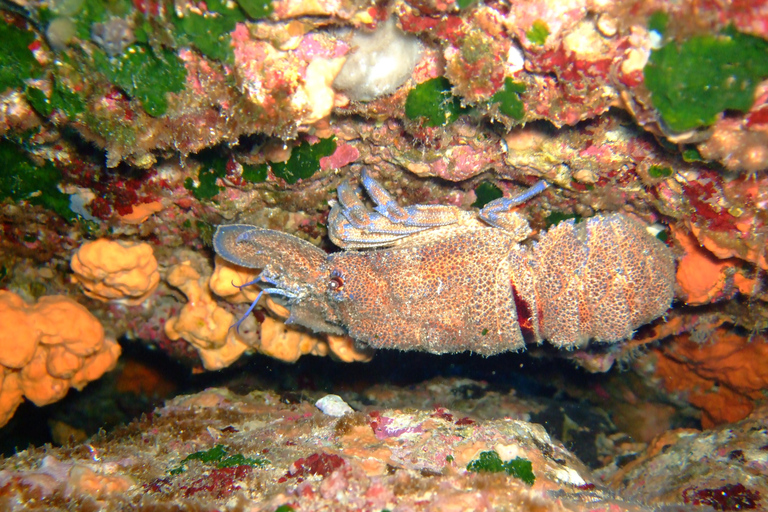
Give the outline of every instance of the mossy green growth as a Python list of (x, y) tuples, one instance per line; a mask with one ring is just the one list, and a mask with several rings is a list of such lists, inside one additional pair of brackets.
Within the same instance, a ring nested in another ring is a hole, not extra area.
[(530, 29), (526, 32), (526, 36), (529, 42), (538, 45), (544, 45), (545, 42), (550, 33), (548, 26), (543, 20), (535, 20)]
[(556, 211), (547, 216), (545, 220), (546, 227), (547, 229), (560, 223), (566, 220), (573, 219), (577, 223), (581, 221), (582, 217), (576, 214), (568, 214), (561, 212)]
[(238, 0), (238, 3), (244, 12), (252, 19), (256, 20), (265, 18), (272, 14), (274, 8), (271, 0)]
[(680, 132), (713, 124), (720, 112), (727, 110), (746, 111), (753, 105), (756, 85), (768, 76), (768, 41), (730, 28), (720, 34), (695, 36), (681, 43), (673, 41), (652, 52), (644, 71), (645, 86), (650, 90), (652, 103), (658, 109), (665, 124), (673, 131)]
[(182, 464), (193, 460), (197, 460), (206, 463), (217, 462), (227, 455), (227, 451), (225, 445), (215, 445), (214, 447), (208, 450), (195, 452), (183, 459)]
[(216, 226), (212, 224), (199, 220), (197, 220), (195, 224), (198, 231), (198, 236), (201, 241), (205, 247), (213, 247), (213, 237), (215, 232)]
[(313, 145), (304, 140), (297, 146), (293, 147), (290, 158), (284, 162), (277, 162), (269, 164), (273, 173), (276, 177), (284, 179), (289, 184), (294, 184), (300, 179), (307, 179), (320, 169), (320, 165), (319, 160), (323, 157), (332, 155), (336, 149), (336, 142), (335, 137), (330, 137), (326, 139), (321, 139)]
[(666, 12), (662, 11), (656, 11), (651, 14), (648, 23), (648, 27), (649, 31), (654, 31), (663, 36), (665, 34), (669, 20), (669, 16)]
[(81, 97), (64, 86), (58, 80), (54, 79), (53, 86), (50, 96), (40, 89), (33, 86), (27, 86), (25, 90), (25, 97), (32, 107), (42, 116), (47, 117), (55, 110), (59, 110), (65, 114), (69, 119), (74, 119), (75, 116), (85, 110), (85, 103)]
[(5, 139), (0, 139), (0, 160), (3, 164), (3, 168), (0, 174), (0, 200), (10, 199), (14, 201), (25, 201), (34, 205), (40, 205), (53, 211), (68, 221), (74, 220), (75, 215), (70, 208), (70, 196), (60, 191), (57, 186), (62, 178), (61, 172), (51, 163), (47, 162), (42, 166), (37, 166), (27, 157), (22, 148)]
[(69, 119), (74, 119), (76, 115), (85, 111), (86, 105), (82, 97), (68, 88), (58, 80), (54, 80), (52, 95), (50, 100), (53, 110), (59, 110), (65, 114)]
[(138, 99), (147, 113), (153, 116), (161, 116), (166, 112), (168, 105), (165, 93), (174, 92), (179, 92), (185, 88), (186, 71), (183, 63), (172, 50), (164, 49), (154, 50), (148, 45), (138, 43), (128, 47), (123, 54), (113, 59), (108, 58), (102, 51), (94, 52), (94, 62), (97, 68), (103, 72), (110, 81), (122, 89), (129, 95)]
[(234, 29), (237, 23), (246, 21), (246, 17), (255, 20), (266, 18), (273, 12), (274, 8), (271, 0), (239, 0), (235, 3), (222, 0), (210, 0), (206, 2), (207, 11), (203, 14), (187, 9), (181, 17), (174, 15), (173, 20), (180, 43), (192, 45), (208, 58), (224, 62), (232, 61), (233, 54), (230, 34)]
[(86, 103), (84, 98), (89, 94), (90, 90), (87, 78), (93, 71), (81, 60), (74, 58), (69, 53), (62, 53), (57, 54), (56, 66), (52, 68), (50, 76), (53, 85), (49, 99), (52, 110), (64, 114), (68, 119), (73, 120), (86, 110)]
[(50, 100), (44, 91), (35, 87), (29, 86), (25, 88), (25, 98), (34, 109), (42, 116), (47, 117), (52, 113), (53, 108)]
[(255, 459), (246, 457), (241, 454), (238, 454), (227, 457), (228, 449), (223, 445), (216, 445), (208, 450), (200, 451), (191, 454), (181, 461), (180, 465), (169, 472), (173, 475), (182, 473), (186, 471), (186, 464), (191, 461), (196, 460), (206, 464), (215, 464), (217, 468), (225, 468), (245, 465), (262, 467), (270, 463), (268, 460), (259, 458)]
[(42, 72), (43, 68), (37, 61), (29, 47), (36, 39), (34, 33), (17, 27), (0, 20), (0, 38), (3, 42), (3, 47), (0, 53), (0, 94), (9, 88), (24, 88), (24, 80), (30, 78), (39, 76)]
[(173, 21), (177, 29), (180, 42), (192, 44), (205, 56), (215, 60), (228, 61), (233, 56), (230, 33), (235, 27), (238, 22), (245, 21), (245, 16), (236, 3), (219, 0), (209, 0), (206, 4), (208, 12), (201, 14), (187, 9), (182, 17), (173, 16)]
[(476, 3), (479, 0), (456, 0), (456, 4), (459, 8), (460, 9), (464, 9)]
[(682, 151), (682, 157), (685, 162), (698, 162), (704, 160), (697, 148), (693, 147), (688, 147)]
[(274, 512), (294, 512), (295, 509), (292, 506), (288, 505), (281, 505), (277, 509), (276, 508)]
[(525, 84), (513, 81), (510, 77), (506, 77), (502, 88), (497, 91), (493, 96), (491, 100), (491, 104), (498, 104), (499, 111), (503, 114), (517, 120), (521, 120), (525, 114), (525, 108), (520, 96), (521, 93), (525, 92), (526, 88)]
[(226, 458), (217, 463), (217, 468), (235, 467), (245, 465), (262, 467), (268, 464), (267, 459), (245, 457), (243, 454), (237, 454)]
[(482, 208), (491, 201), (503, 197), (503, 193), (501, 189), (492, 183), (487, 181), (482, 181), (475, 189), (476, 200), (471, 206), (478, 208)]
[(535, 478), (532, 469), (532, 463), (528, 460), (519, 457), (513, 460), (507, 462), (503, 462), (496, 451), (486, 451), (480, 453), (478, 458), (470, 462), (467, 466), (467, 470), (471, 472), (489, 472), (494, 473), (501, 472), (505, 472), (509, 475), (517, 478), (529, 485), (533, 485)]
[(218, 153), (217, 148), (209, 148), (200, 152), (196, 157), (202, 164), (198, 174), (198, 183), (195, 185), (193, 178), (187, 178), (184, 183), (184, 187), (188, 190), (199, 200), (209, 200), (216, 196), (222, 189), (216, 184), (217, 178), (224, 178), (227, 172), (226, 167), (227, 163), (227, 159)]
[(662, 178), (671, 176), (673, 174), (673, 170), (670, 167), (664, 166), (653, 165), (649, 167), (648, 173), (651, 177), (656, 178)]
[(243, 179), (251, 183), (261, 183), (267, 180), (269, 166), (266, 164), (251, 165), (247, 164), (242, 164), (243, 169), (242, 174)]
[(445, 126), (455, 121), (462, 111), (459, 99), (451, 94), (451, 83), (444, 77), (438, 77), (426, 81), (418, 85), (410, 91), (406, 99), (405, 113), (408, 118), (414, 120), (420, 118), (424, 119), (424, 124), (432, 127)]

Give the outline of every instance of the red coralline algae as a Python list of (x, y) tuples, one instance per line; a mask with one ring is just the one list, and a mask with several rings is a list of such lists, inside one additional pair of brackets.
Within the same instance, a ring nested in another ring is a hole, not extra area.
[(238, 483), (252, 473), (253, 467), (248, 465), (242, 465), (231, 467), (214, 469), (206, 476), (198, 479), (189, 485), (180, 486), (180, 489), (185, 497), (191, 497), (203, 492), (210, 494), (213, 497), (219, 499), (229, 496), (235, 491), (242, 488)]
[(354, 146), (345, 143), (337, 144), (337, 147), (333, 154), (329, 156), (320, 158), (320, 166), (322, 170), (337, 169), (341, 168), (357, 160), (360, 156), (358, 149)]
[(746, 488), (742, 483), (736, 484), (727, 484), (721, 487), (712, 489), (703, 489), (689, 488), (684, 490), (683, 495), (684, 503), (698, 506), (703, 505), (707, 505), (719, 511), (751, 510), (757, 508), (760, 501), (760, 493)]
[(294, 462), (291, 470), (288, 471), (283, 478), (296, 478), (301, 482), (305, 476), (312, 475), (316, 475), (325, 478), (331, 473), (345, 464), (344, 459), (337, 455), (320, 452), (312, 454), (308, 457), (299, 459)]
[[(445, 409), (441, 407), (436, 407), (434, 413), (430, 417), (442, 419), (449, 422), (453, 422), (453, 415)], [(374, 431), (375, 433), (375, 428)]]

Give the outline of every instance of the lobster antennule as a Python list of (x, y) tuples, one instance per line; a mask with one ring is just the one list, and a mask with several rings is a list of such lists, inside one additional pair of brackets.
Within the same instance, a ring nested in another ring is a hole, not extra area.
[(231, 325), (230, 328), (235, 327), (237, 333), (239, 334), (239, 327), (256, 307), (259, 301), (264, 293), (263, 289), (252, 302), (249, 307), (246, 311), (235, 324)]
[(296, 237), (277, 231), (246, 225), (235, 224), (218, 227), (213, 238), (213, 245), (216, 253), (230, 263), (247, 268), (268, 269), (274, 274), (289, 276), (298, 280), (311, 280), (326, 260), (326, 255), (322, 250), (307, 242)]

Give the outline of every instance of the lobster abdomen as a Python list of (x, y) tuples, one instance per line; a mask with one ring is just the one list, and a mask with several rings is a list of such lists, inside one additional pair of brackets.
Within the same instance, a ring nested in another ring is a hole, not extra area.
[(590, 339), (602, 342), (615, 342), (630, 338), (634, 330), (662, 315), (669, 307), (674, 295), (675, 269), (673, 255), (665, 244), (651, 235), (638, 223), (622, 215), (613, 214), (593, 217), (579, 224), (570, 221), (561, 223), (541, 236), (540, 242), (528, 252), (526, 265), (513, 270), (513, 280), (520, 289), (518, 293), (529, 307), (533, 329), (537, 340), (546, 339), (558, 348), (577, 348), (585, 346)]

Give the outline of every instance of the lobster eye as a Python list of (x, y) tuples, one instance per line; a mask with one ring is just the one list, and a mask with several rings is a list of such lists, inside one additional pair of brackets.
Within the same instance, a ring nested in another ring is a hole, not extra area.
[(344, 285), (344, 282), (341, 276), (338, 272), (334, 271), (331, 275), (328, 285), (331, 291), (338, 291), (342, 289)]

